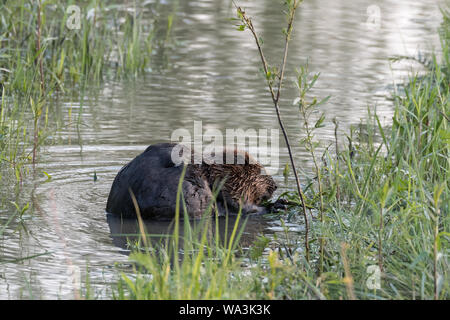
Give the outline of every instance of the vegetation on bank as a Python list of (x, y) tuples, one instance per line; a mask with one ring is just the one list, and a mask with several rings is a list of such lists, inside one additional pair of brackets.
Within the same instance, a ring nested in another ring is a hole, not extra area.
[(88, 89), (94, 87), (103, 80), (135, 76), (149, 69), (152, 56), (156, 48), (161, 48), (168, 42), (174, 16), (163, 17), (156, 14), (150, 18), (142, 16), (147, 12), (140, 7), (140, 2), (133, 2), (134, 7), (128, 8), (122, 4), (95, 0), (86, 1), (32, 0), (21, 0), (17, 1), (1, 1), (0, 7), (0, 168), (10, 167), (14, 170), (17, 180), (21, 181), (25, 173), (24, 164), (37, 162), (37, 150), (49, 134), (64, 125), (56, 116), (59, 96), (71, 97), (81, 103), (78, 114), (71, 115), (80, 126), (84, 95)]
[[(235, 224), (234, 238), (220, 239), (219, 233), (210, 227), (210, 219), (206, 219), (202, 228), (191, 228), (187, 221), (183, 222), (185, 236), (181, 248), (176, 227), (171, 239), (158, 248), (151, 246), (144, 252), (137, 250), (130, 257), (135, 263), (135, 279), (123, 274), (112, 296), (119, 299), (391, 299), (448, 299), (450, 295), (449, 266), (449, 170), (450, 166), (449, 149), (449, 87), (450, 71), (449, 66), (450, 16), (448, 11), (443, 11), (444, 20), (440, 29), (442, 58), (433, 55), (429, 63), (423, 64), (427, 71), (425, 75), (413, 75), (400, 91), (394, 93), (395, 112), (390, 128), (382, 127), (376, 113), (369, 110), (367, 120), (348, 134), (348, 143), (346, 147), (336, 145), (336, 153), (324, 152), (320, 166), (315, 166), (317, 175), (303, 191), (310, 224), (309, 247), (304, 244), (305, 233), (297, 234), (286, 231), (283, 237), (269, 239), (263, 236), (248, 250), (238, 249), (239, 229)], [(294, 203), (288, 211), (277, 216), (284, 223), (302, 216), (302, 203), (297, 191), (281, 195)], [(307, 92), (302, 84), (313, 84), (317, 78), (302, 67), (298, 80), (300, 92), (299, 112), (306, 117), (311, 105), (301, 104)], [(319, 158), (315, 155), (313, 129), (305, 117), (306, 137), (303, 142), (308, 146), (317, 164)], [(309, 250), (309, 262), (306, 258), (305, 250)], [(143, 235), (142, 241), (151, 241)], [(178, 253), (183, 253), (180, 263)]]

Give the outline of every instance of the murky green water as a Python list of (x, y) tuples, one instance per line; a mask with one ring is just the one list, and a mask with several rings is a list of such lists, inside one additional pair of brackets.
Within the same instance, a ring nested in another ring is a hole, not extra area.
[[(193, 132), (194, 121), (202, 121), (204, 129), (216, 128), (224, 131), (228, 128), (278, 128), (274, 110), (260, 73), (260, 61), (249, 33), (236, 31), (228, 19), (235, 15), (230, 1), (165, 1), (159, 9), (175, 12), (174, 29), (169, 47), (155, 54), (151, 72), (135, 81), (109, 82), (103, 84), (97, 95), (87, 97), (81, 111), (79, 102), (62, 96), (58, 112), (66, 125), (48, 140), (48, 145), (42, 148), (36, 176), (22, 185), (24, 193), (31, 194), (34, 211), (28, 211), (20, 222), (13, 220), (4, 231), (0, 244), (0, 298), (75, 298), (71, 274), (76, 274), (79, 267), (82, 282), (88, 265), (92, 284), (100, 296), (107, 297), (108, 291), (104, 283), (114, 281), (115, 275), (114, 262), (127, 263), (123, 239), (114, 235), (122, 232), (133, 233), (133, 224), (107, 220), (104, 210), (109, 189), (116, 174), (122, 166), (152, 143), (168, 141), (174, 129), (185, 128)], [(326, 126), (317, 133), (324, 148), (334, 141), (334, 127), (331, 121), (335, 116), (340, 124), (340, 136), (367, 115), (367, 108), (376, 109), (381, 119), (387, 123), (392, 115), (392, 105), (388, 98), (395, 82), (401, 82), (416, 65), (400, 63), (390, 65), (388, 58), (395, 55), (416, 55), (419, 50), (425, 53), (439, 44), (436, 31), (441, 19), (437, 1), (383, 0), (305, 0), (298, 14), (293, 39), (290, 46), (288, 71), (281, 106), (302, 176), (310, 173), (309, 155), (297, 144), (302, 134), (299, 115), (292, 103), (296, 93), (291, 80), (296, 74), (292, 71), (309, 57), (311, 71), (322, 73), (312, 93), (320, 97), (332, 96), (328, 103), (320, 107), (327, 117)], [(242, 1), (264, 40), (264, 49), (271, 64), (279, 64), (282, 52), (282, 29), (284, 20), (276, 0)], [(261, 223), (253, 221), (243, 237), (249, 241), (275, 223)], [(287, 162), (286, 150), (280, 134), (280, 167)], [(381, 16), (371, 19), (367, 14), (368, 8), (376, 3), (369, 11), (379, 8)], [(168, 225), (159, 223), (147, 226), (156, 234)], [(283, 177), (281, 168), (274, 177), (283, 190)], [(11, 207), (0, 213), (2, 224), (10, 215)], [(80, 131), (75, 124), (77, 113), (82, 113)], [(45, 255), (18, 262), (12, 260), (40, 254)], [(146, 1), (146, 8), (154, 8), (154, 1)], [(46, 171), (51, 177), (50, 181), (41, 171)], [(94, 182), (94, 171), (99, 179)]]

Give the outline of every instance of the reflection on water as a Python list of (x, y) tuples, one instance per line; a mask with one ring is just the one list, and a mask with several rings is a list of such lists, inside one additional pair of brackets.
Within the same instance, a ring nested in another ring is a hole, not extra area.
[[(198, 238), (193, 240), (199, 241), (202, 235), (197, 231), (207, 223), (207, 232), (208, 238), (214, 237), (217, 233), (222, 244), (226, 244), (232, 236), (235, 224), (238, 232), (243, 231), (240, 237), (239, 243), (241, 247), (245, 248), (250, 246), (258, 237), (269, 229), (271, 225), (270, 221), (262, 217), (248, 217), (237, 220), (237, 216), (232, 216), (227, 219), (221, 216), (217, 221), (213, 218), (209, 221), (190, 221), (191, 228)], [(141, 238), (139, 226), (136, 219), (123, 219), (107, 213), (107, 222), (109, 226), (113, 244), (127, 252), (130, 250), (130, 246), (138, 242)], [(174, 231), (174, 223), (167, 221), (144, 221), (145, 234), (151, 239), (153, 245), (159, 244), (164, 240), (172, 236)], [(179, 230), (180, 247), (182, 248), (185, 237), (183, 225), (183, 220)]]
[[(249, 128), (278, 128), (277, 122), (264, 81), (260, 74), (260, 61), (250, 34), (236, 31), (228, 18), (235, 16), (231, 1), (167, 1), (145, 1), (145, 7), (175, 13), (172, 45), (156, 52), (153, 58), (153, 71), (135, 81), (105, 82), (97, 94), (86, 97), (81, 110), (79, 102), (69, 96), (61, 98), (55, 117), (60, 117), (65, 126), (47, 141), (47, 146), (42, 150), (36, 176), (25, 183), (15, 196), (8, 193), (6, 202), (19, 200), (25, 194), (31, 194), (33, 206), (21, 219), (13, 219), (3, 233), (0, 243), (0, 298), (74, 298), (72, 271), (78, 267), (83, 280), (88, 265), (92, 285), (100, 297), (108, 297), (107, 283), (115, 280), (114, 262), (127, 263), (127, 255), (123, 254), (124, 238), (115, 235), (119, 233), (135, 233), (133, 222), (115, 223), (107, 220), (104, 210), (109, 189), (116, 174), (122, 166), (152, 143), (168, 141), (174, 128), (185, 128), (193, 132), (193, 120), (202, 120), (204, 129)], [(368, 107), (376, 107), (381, 120), (387, 123), (392, 114), (392, 105), (388, 98), (393, 81), (401, 81), (414, 66), (405, 63), (389, 64), (387, 58), (396, 55), (415, 55), (418, 49), (425, 53), (438, 44), (436, 29), (441, 20), (437, 0), (384, 0), (305, 0), (300, 9), (290, 47), (285, 86), (282, 96), (281, 108), (300, 168), (301, 176), (308, 175), (310, 163), (306, 151), (297, 144), (302, 134), (298, 112), (292, 104), (296, 93), (291, 80), (295, 75), (294, 70), (309, 57), (311, 71), (322, 73), (312, 94), (322, 97), (333, 95), (328, 103), (320, 107), (328, 119), (318, 135), (324, 148), (334, 139), (334, 128), (331, 121), (335, 116), (340, 124), (340, 135), (365, 117)], [(285, 20), (274, 0), (239, 1), (254, 19), (254, 23), (264, 40), (264, 49), (270, 63), (276, 66), (282, 55), (282, 28)], [(276, 226), (254, 221), (249, 224), (244, 238), (250, 243), (259, 234), (277, 231)], [(380, 10), (379, 25), (368, 24), (367, 8), (375, 3)], [(12, 205), (0, 210), (0, 225), (4, 225), (15, 209)], [(156, 234), (167, 227), (148, 222), (147, 228)], [(285, 187), (280, 170), (274, 177), (281, 193)], [(281, 140), (280, 167), (289, 160)], [(82, 120), (78, 131), (75, 116), (79, 114)], [(34, 259), (15, 260), (37, 255)], [(51, 176), (50, 180), (43, 174), (43, 170)], [(94, 181), (94, 172), (99, 180)]]

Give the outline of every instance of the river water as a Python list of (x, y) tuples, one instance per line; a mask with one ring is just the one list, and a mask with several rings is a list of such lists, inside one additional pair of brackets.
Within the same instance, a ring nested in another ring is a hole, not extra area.
[[(91, 284), (99, 298), (108, 298), (110, 284), (117, 276), (115, 263), (126, 265), (128, 260), (124, 238), (115, 236), (119, 233), (136, 233), (135, 223), (108, 219), (104, 211), (110, 186), (120, 168), (152, 143), (170, 141), (174, 129), (183, 128), (194, 134), (194, 121), (201, 121), (203, 130), (218, 129), (225, 134), (225, 129), (277, 129), (278, 125), (271, 100), (260, 72), (260, 60), (249, 32), (238, 32), (229, 18), (236, 16), (230, 1), (166, 1), (158, 3), (159, 10), (175, 13), (173, 28), (167, 48), (155, 52), (150, 71), (135, 80), (109, 81), (103, 83), (95, 95), (86, 96), (81, 110), (80, 102), (70, 97), (61, 97), (57, 111), (64, 124), (41, 150), (35, 176), (31, 173), (23, 187), (30, 194), (32, 207), (21, 220), (13, 219), (3, 232), (0, 242), (0, 298), (56, 298), (71, 299), (77, 297), (77, 281), (83, 282), (88, 268)], [(325, 126), (316, 133), (322, 150), (334, 141), (333, 117), (339, 122), (339, 139), (343, 141), (344, 133), (366, 117), (368, 108), (375, 110), (386, 125), (394, 112), (389, 98), (395, 84), (404, 80), (412, 70), (420, 70), (420, 66), (410, 62), (390, 63), (388, 58), (398, 55), (415, 56), (428, 53), (440, 44), (436, 30), (441, 20), (438, 1), (428, 0), (305, 0), (299, 10), (290, 47), (284, 90), (282, 94), (281, 107), (301, 176), (311, 175), (309, 155), (298, 143), (303, 134), (298, 109), (292, 104), (297, 94), (293, 81), (296, 69), (309, 58), (310, 71), (321, 75), (310, 95), (323, 98), (331, 94), (331, 99), (312, 115), (313, 119), (323, 112), (326, 117)], [(254, 17), (254, 24), (263, 39), (265, 54), (271, 64), (279, 66), (283, 49), (283, 28), (285, 20), (277, 0), (240, 1), (249, 16)], [(279, 228), (276, 221), (260, 223), (252, 221), (244, 234), (244, 240), (250, 243), (255, 236)], [(282, 172), (287, 160), (287, 152), (280, 132), (280, 157), (273, 175), (282, 192), (286, 188)], [(166, 223), (147, 223), (151, 233), (160, 233), (168, 227)], [(0, 209), (0, 225), (4, 224), (14, 210), (8, 206)], [(156, 1), (146, 1), (143, 5), (151, 15)], [(77, 130), (76, 115), (81, 113), (81, 123)], [(39, 255), (31, 259), (19, 259)]]

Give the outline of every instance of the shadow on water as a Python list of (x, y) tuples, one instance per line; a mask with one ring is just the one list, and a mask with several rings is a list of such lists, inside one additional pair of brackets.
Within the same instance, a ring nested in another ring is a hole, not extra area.
[[(141, 235), (139, 225), (137, 219), (125, 219), (111, 214), (107, 214), (107, 222), (109, 226), (112, 239), (114, 245), (124, 250), (123, 253), (129, 253), (131, 246), (141, 240)], [(245, 248), (249, 247), (260, 235), (269, 233), (270, 222), (267, 218), (260, 216), (250, 216), (239, 219), (237, 226), (238, 232), (243, 228), (239, 241), (240, 247)], [(164, 221), (144, 220), (144, 226), (147, 238), (151, 239), (153, 246), (162, 244), (165, 240), (173, 237), (174, 227), (174, 221)], [(211, 238), (216, 236), (216, 231), (218, 231), (219, 238), (222, 244), (227, 243), (227, 240), (231, 238), (237, 220), (237, 216), (231, 216), (227, 218), (221, 216), (217, 221), (213, 218), (209, 221), (207, 235)], [(195, 230), (204, 225), (204, 221), (200, 220), (190, 220), (191, 230)], [(179, 232), (180, 247), (183, 247), (183, 240), (185, 237), (183, 225), (182, 220)], [(201, 234), (197, 232), (197, 239), (193, 240), (200, 240)]]

